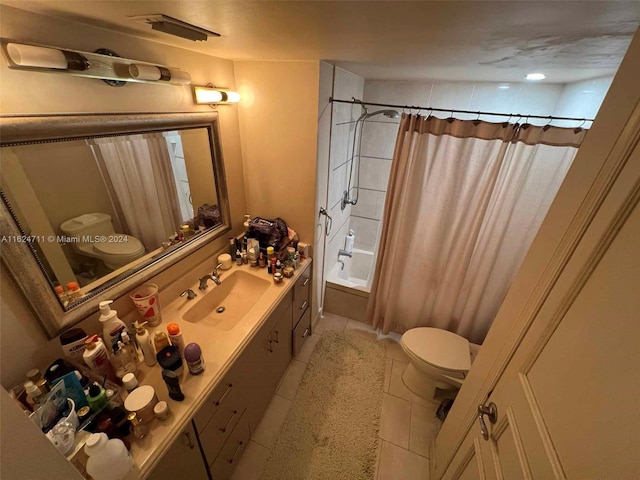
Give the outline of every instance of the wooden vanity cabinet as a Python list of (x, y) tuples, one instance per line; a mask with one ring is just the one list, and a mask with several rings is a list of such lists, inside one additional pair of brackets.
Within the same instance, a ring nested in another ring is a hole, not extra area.
[(172, 445), (168, 451), (151, 473), (148, 478), (150, 480), (174, 480), (179, 479), (202, 480), (208, 480), (209, 476), (199, 447), (195, 430), (192, 420), (190, 421)]
[(201, 447), (214, 480), (222, 480), (229, 477), (248, 442), (251, 434), (262, 417), (292, 356), (291, 336), (292, 303), (293, 295), (290, 290), (262, 326), (223, 379), (194, 417), (194, 421)]
[(234, 470), (250, 440), (251, 433), (247, 419), (243, 416), (236, 425), (216, 458), (210, 467), (211, 476), (215, 480), (222, 480), (230, 478)]
[(241, 363), (246, 366), (246, 384), (249, 388), (248, 399), (250, 403), (247, 413), (247, 420), (253, 432), (256, 428), (275, 392), (278, 384), (292, 357), (291, 337), (292, 295), (290, 291), (284, 300), (280, 303), (261, 330), (248, 347), (245, 354), (246, 360)]
[[(180, 466), (187, 457), (181, 450), (186, 448), (176, 442), (149, 478), (156, 480), (183, 478), (224, 480), (231, 477), (233, 471), (272, 398), (281, 378), (293, 355), (297, 353), (311, 332), (311, 311), (309, 298), (311, 269), (307, 266), (295, 283), (254, 336), (219, 384), (214, 389), (204, 404), (193, 417), (190, 438), (197, 436), (200, 449), (196, 448), (197, 462), (194, 455), (188, 457), (198, 471), (193, 473), (186, 467), (171, 470), (164, 465), (175, 461), (178, 456), (183, 457), (175, 463)], [(207, 464), (210, 477), (200, 467)], [(169, 477), (164, 473), (169, 471), (174, 472)]]
[(305, 341), (311, 333), (311, 318), (310, 297), (311, 267), (308, 266), (301, 276), (297, 280), (293, 289), (293, 311), (291, 328), (292, 330), (292, 352), (294, 356), (297, 356)]

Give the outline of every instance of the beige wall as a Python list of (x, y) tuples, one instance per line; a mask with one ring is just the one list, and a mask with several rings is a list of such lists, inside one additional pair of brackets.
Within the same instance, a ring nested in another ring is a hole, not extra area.
[(319, 62), (291, 62), (241, 61), (235, 63), (236, 85), (242, 99), (239, 105), (239, 116), (245, 176), (245, 186), (248, 214), (272, 219), (280, 216), (297, 232), (301, 241), (313, 244), (315, 224), (315, 207), (318, 93), (319, 83)]
[(198, 212), (198, 208), (205, 203), (219, 205), (212, 168), (211, 167), (212, 160), (209, 150), (209, 141), (208, 136), (204, 135), (201, 129), (194, 130), (184, 130), (180, 132), (191, 197), (191, 201), (194, 211), (194, 217)]
[[(72, 113), (77, 112), (164, 112), (209, 111), (209, 106), (195, 106), (189, 86), (161, 86), (141, 84), (131, 84), (118, 88), (111, 87), (99, 80), (36, 72), (8, 70), (3, 55), (0, 61), (0, 111), (4, 114)], [(203, 85), (210, 83), (234, 87), (235, 81), (232, 61), (200, 54), (156, 43), (131, 36), (36, 14), (0, 5), (0, 27), (3, 37), (87, 51), (103, 47), (114, 50), (124, 57), (159, 63), (184, 69), (190, 73), (194, 84)], [(3, 271), (0, 286), (0, 381), (6, 388), (22, 380), (26, 371), (35, 366), (43, 367), (60, 353), (58, 339), (47, 340), (30, 311)], [(219, 110), (220, 127), (234, 233), (240, 233), (246, 206), (238, 121), (238, 110), (236, 106), (225, 106)], [(161, 287), (167, 287), (183, 272), (191, 272), (196, 275), (200, 266), (209, 270), (214, 252), (225, 249), (226, 239), (222, 238), (201, 249), (187, 262), (182, 262), (155, 280)], [(125, 313), (133, 308), (127, 298), (122, 297), (116, 303), (118, 309)], [(92, 317), (81, 324), (88, 329), (98, 330), (96, 318)]]
[(115, 215), (104, 183), (91, 150), (84, 140), (65, 143), (43, 144), (13, 147), (31, 183), (40, 203), (56, 234), (61, 234), (60, 225), (65, 221), (85, 213), (98, 212), (107, 213), (115, 220)]

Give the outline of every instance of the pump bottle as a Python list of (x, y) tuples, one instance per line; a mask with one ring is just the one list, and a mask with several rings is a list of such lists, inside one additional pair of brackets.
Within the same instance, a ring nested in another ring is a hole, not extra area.
[(121, 337), (122, 332), (126, 330), (126, 325), (122, 320), (118, 318), (116, 310), (111, 310), (110, 305), (113, 301), (111, 300), (99, 302), (99, 307), (101, 314), (99, 320), (103, 326), (103, 338), (106, 346), (109, 351), (113, 351)]
[(156, 357), (152, 341), (151, 336), (148, 331), (144, 327), (147, 322), (139, 323), (137, 320), (133, 325), (136, 330), (136, 340), (139, 346), (142, 351), (144, 357), (144, 361), (147, 366), (154, 366), (156, 363)]

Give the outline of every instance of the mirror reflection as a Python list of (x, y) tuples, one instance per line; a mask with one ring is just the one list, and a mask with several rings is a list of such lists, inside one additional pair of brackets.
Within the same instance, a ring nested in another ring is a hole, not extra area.
[(6, 199), (38, 257), (41, 266), (66, 309), (109, 281), (120, 278), (170, 252), (222, 222), (211, 154), (209, 134), (206, 128), (186, 129), (3, 147), (0, 163), (1, 186)]

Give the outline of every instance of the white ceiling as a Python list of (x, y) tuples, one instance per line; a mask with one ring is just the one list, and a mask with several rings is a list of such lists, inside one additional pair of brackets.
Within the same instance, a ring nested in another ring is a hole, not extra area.
[[(535, 1), (531, 0), (489, 1), (284, 1), (122, 0), (118, 1), (36, 0), (1, 0), (4, 4), (120, 31), (172, 45), (228, 59), (295, 60), (328, 60), (368, 79), (483, 81), (522, 81), (525, 73), (542, 70), (550, 83), (564, 83), (614, 74), (640, 21), (640, 1)], [(220, 38), (211, 37), (207, 42), (194, 42), (151, 30), (145, 23), (133, 21), (127, 17), (161, 13), (222, 34)]]

